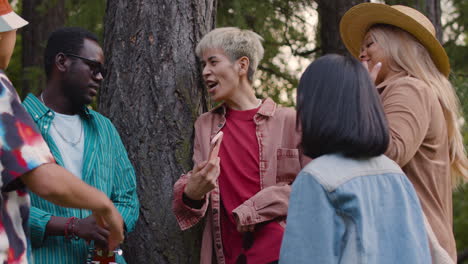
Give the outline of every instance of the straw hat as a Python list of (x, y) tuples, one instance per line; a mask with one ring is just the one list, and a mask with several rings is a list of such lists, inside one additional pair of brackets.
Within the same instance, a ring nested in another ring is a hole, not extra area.
[(429, 52), (433, 61), (441, 73), (448, 77), (450, 70), (450, 66), (448, 57), (444, 49), (435, 36), (436, 35), (435, 28), (428, 18), (418, 11), (410, 7), (399, 5), (390, 6), (385, 4), (371, 3), (363, 3), (353, 7), (345, 13), (340, 22), (340, 32), (342, 40), (349, 51), (353, 56), (358, 57), (360, 52), (361, 44), (367, 32), (372, 25), (377, 24), (386, 24), (395, 26), (404, 30), (411, 34), (421, 42)]
[(15, 13), (12, 8), (8, 2), (8, 0), (0, 0), (0, 32), (4, 32), (14, 30), (22, 27), (28, 24), (29, 23)]

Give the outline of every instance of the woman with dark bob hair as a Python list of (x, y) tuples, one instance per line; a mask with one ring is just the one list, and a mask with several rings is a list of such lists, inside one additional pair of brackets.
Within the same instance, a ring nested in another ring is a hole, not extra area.
[(299, 174), (293, 184), (287, 218), (287, 224), (280, 255), (280, 263), (378, 263), (382, 264), (407, 263), (431, 263), (431, 256), (421, 207), (415, 191), (408, 179), (397, 164), (383, 155), (388, 146), (389, 140), (388, 125), (376, 90), (366, 70), (355, 58), (338, 55), (327, 55), (311, 63), (302, 76), (297, 92), (297, 106), (298, 124), (302, 129), (302, 146), (304, 153), (314, 159)]

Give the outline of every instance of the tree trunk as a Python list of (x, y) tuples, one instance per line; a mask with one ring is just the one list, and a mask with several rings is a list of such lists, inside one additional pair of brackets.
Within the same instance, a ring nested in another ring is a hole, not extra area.
[(137, 2), (120, 0), (107, 1), (104, 35), (104, 49), (109, 70), (100, 93), (99, 106), (100, 111), (111, 119), (117, 128), (124, 143), (137, 174), (138, 193), (141, 205), (139, 221), (134, 232), (129, 235), (124, 247), (124, 254), (128, 263), (198, 263), (201, 237), (201, 225), (189, 231), (181, 232), (171, 209), (173, 185), (182, 173), (192, 169), (193, 125), (198, 115), (207, 110), (206, 92), (202, 84), (200, 67), (195, 55), (195, 47), (201, 37), (215, 26), (216, 0), (141, 0)]
[(466, 249), (463, 251), (458, 253), (457, 259), (457, 263), (460, 264), (464, 263), (467, 259), (468, 261), (468, 249)]
[(45, 86), (45, 76), (43, 68), (43, 63), (44, 51), (49, 34), (57, 28), (64, 25), (66, 19), (65, 4), (65, 0), (55, 0), (51, 1), (41, 0), (23, 0), (22, 5), (22, 17), (30, 23), (22, 29), (22, 57), (23, 77), (21, 93), (20, 93), (23, 98), (30, 92), (36, 92)]
[(347, 11), (353, 6), (365, 2), (369, 2), (369, 0), (316, 0), (318, 5), (319, 21), (319, 41), (321, 49), (322, 55), (329, 53), (334, 53), (343, 54), (348, 53), (344, 45), (341, 40), (340, 36), (339, 25), (341, 18), (344, 14)]
[(426, 3), (425, 8), (425, 12), (428, 17), (431, 21), (435, 27), (436, 31), (436, 36), (438, 40), (442, 43), (443, 31), (441, 21), (441, 15), (440, 0), (426, 0), (425, 3)]
[(430, 20), (433, 24), (436, 30), (436, 36), (438, 40), (442, 43), (443, 31), (441, 21), (441, 13), (440, 0), (387, 0), (386, 3), (390, 5), (404, 5), (412, 7), (418, 10), (426, 15)]

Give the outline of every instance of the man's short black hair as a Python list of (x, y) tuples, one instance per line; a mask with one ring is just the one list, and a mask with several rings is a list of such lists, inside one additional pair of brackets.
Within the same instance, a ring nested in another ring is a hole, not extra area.
[(83, 47), (85, 39), (89, 39), (98, 42), (96, 35), (85, 29), (78, 27), (63, 27), (51, 33), (48, 40), (44, 55), (44, 66), (47, 78), (49, 79), (55, 60), (55, 56), (60, 52), (64, 53), (79, 54), (79, 53)]
[(389, 134), (387, 122), (377, 91), (366, 69), (354, 57), (331, 54), (322, 57), (311, 63), (301, 77), (297, 93), (297, 119), (302, 130), (302, 147), (305, 154), (311, 158), (315, 158), (326, 154), (339, 153), (351, 158), (361, 158), (377, 156), (385, 152), (389, 143)]

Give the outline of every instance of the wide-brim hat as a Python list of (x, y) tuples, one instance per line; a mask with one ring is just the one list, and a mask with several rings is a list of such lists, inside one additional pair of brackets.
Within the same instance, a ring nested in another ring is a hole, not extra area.
[(379, 24), (386, 24), (395, 26), (406, 31), (415, 37), (429, 52), (433, 61), (441, 73), (448, 77), (450, 70), (450, 66), (447, 54), (442, 46), (436, 37), (436, 32), (434, 27), (428, 18), (418, 11), (410, 7), (399, 5), (390, 5), (375, 3), (363, 3), (353, 7), (346, 12), (342, 18), (340, 24), (340, 32), (342, 40), (350, 53), (354, 56), (358, 58), (360, 53), (361, 44), (367, 32), (372, 25)]
[(14, 30), (22, 27), (28, 24), (28, 22), (15, 13), (10, 5), (7, 0), (0, 0), (0, 32), (4, 32)]

